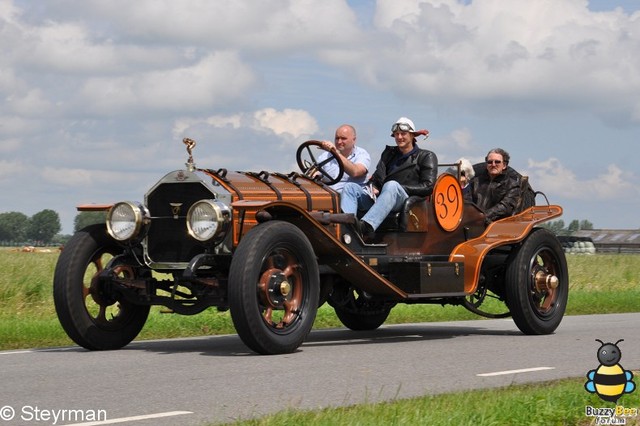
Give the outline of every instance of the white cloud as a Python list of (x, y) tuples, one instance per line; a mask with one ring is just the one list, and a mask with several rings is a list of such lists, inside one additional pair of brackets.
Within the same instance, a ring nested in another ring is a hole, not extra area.
[(216, 2), (197, 0), (179, 2), (164, 0), (139, 0), (135, 2), (118, 0), (107, 2), (86, 2), (76, 5), (77, 10), (66, 13), (80, 13), (85, 19), (89, 16), (100, 22), (108, 21), (115, 28), (117, 33), (136, 43), (187, 45), (195, 44), (217, 49), (233, 47), (257, 52), (272, 51), (285, 51), (312, 44), (323, 45), (340, 45), (357, 33), (356, 16), (344, 0), (325, 0), (321, 2), (313, 0), (265, 0), (258, 2), (247, 0), (236, 0), (232, 2)]
[(640, 194), (640, 190), (632, 183), (636, 180), (631, 172), (626, 172), (613, 164), (608, 165), (606, 170), (591, 178), (582, 180), (578, 178), (573, 170), (558, 159), (552, 157), (546, 160), (538, 162), (529, 159), (528, 166), (529, 170), (524, 173), (529, 173), (531, 182), (535, 189), (540, 188), (544, 192), (572, 200), (598, 200), (626, 199), (631, 196), (637, 198)]
[[(25, 168), (21, 161), (10, 161), (0, 160), (0, 183), (8, 181), (15, 181), (17, 176), (24, 174)], [(7, 191), (11, 190), (7, 186)]]
[(318, 132), (318, 125), (316, 121), (307, 111), (291, 109), (285, 109), (282, 111), (277, 111), (272, 108), (267, 108), (262, 110), (256, 111), (253, 115), (255, 122), (252, 127), (257, 130), (272, 132), (279, 136), (289, 139), (298, 139), (312, 134)]
[(188, 136), (188, 132), (194, 132), (198, 126), (204, 125), (216, 128), (230, 128), (234, 129), (249, 128), (258, 135), (266, 133), (276, 135), (283, 145), (292, 143), (299, 144), (302, 140), (319, 131), (317, 120), (306, 110), (286, 109), (279, 111), (273, 108), (266, 108), (257, 111), (231, 115), (219, 115), (202, 118), (180, 118), (174, 123), (173, 132), (175, 138), (180, 138)]
[[(20, 186), (35, 208), (72, 205), (71, 199), (104, 201), (132, 197), (173, 167), (181, 167), (186, 159), (182, 137), (197, 139), (196, 159), (200, 166), (241, 170), (291, 170), (295, 148), (302, 141), (332, 130), (346, 120), (358, 126), (359, 142), (377, 159), (382, 144), (392, 143), (388, 135), (389, 121), (405, 113), (432, 132), (422, 146), (433, 149), (443, 161), (453, 161), (461, 156), (478, 160), (493, 146), (504, 146), (516, 160), (542, 154), (550, 159), (529, 165), (533, 185), (569, 204), (590, 196), (606, 198), (627, 191), (640, 199), (632, 185), (637, 159), (637, 127), (640, 122), (640, 11), (632, 15), (620, 9), (598, 13), (589, 10), (587, 0), (401, 0), (370, 2), (335, 0), (239, 0), (231, 2), (148, 0), (133, 1), (51, 0), (44, 2), (0, 0), (0, 147), (2, 191), (0, 205), (17, 211), (25, 200), (9, 196), (5, 189)], [(606, 154), (608, 169), (598, 161), (603, 142), (617, 145)], [(17, 180), (16, 175), (42, 172), (41, 179)]]
[(77, 101), (98, 113), (109, 115), (145, 110), (195, 111), (215, 107), (222, 107), (229, 101), (240, 98), (250, 89), (254, 82), (253, 72), (239, 59), (238, 54), (231, 52), (217, 52), (203, 58), (193, 65), (173, 69), (139, 73), (127, 76), (90, 78), (84, 85)]
[(508, 100), (513, 99), (569, 105), (604, 114), (604, 110), (613, 107), (633, 119), (632, 109), (637, 108), (640, 91), (640, 40), (638, 36), (640, 20), (620, 11), (594, 13), (588, 10), (586, 0), (539, 0), (534, 2), (527, 0), (476, 0), (467, 5), (451, 0), (379, 0), (374, 21), (379, 31), (387, 33), (388, 42), (369, 47), (373, 52), (362, 55), (373, 60), (361, 68), (365, 81), (376, 81), (380, 86), (406, 93), (435, 96), (442, 102), (457, 100)]
[(0, 153), (5, 154), (7, 154), (13, 152), (17, 152), (20, 147), (22, 143), (22, 141), (18, 138), (6, 138), (8, 139), (4, 139), (0, 140)]
[(239, 113), (234, 115), (222, 116), (221, 115), (204, 118), (195, 118), (185, 117), (177, 119), (174, 123), (173, 128), (173, 134), (175, 139), (186, 137), (189, 130), (198, 125), (203, 124), (217, 128), (230, 127), (236, 129), (240, 128), (243, 117)]

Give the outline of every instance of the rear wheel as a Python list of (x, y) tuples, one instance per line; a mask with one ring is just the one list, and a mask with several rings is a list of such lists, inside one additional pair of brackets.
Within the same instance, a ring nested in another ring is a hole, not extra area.
[(337, 316), (344, 326), (352, 330), (357, 331), (375, 330), (381, 326), (387, 319), (392, 307), (387, 304), (373, 301), (366, 293), (352, 287), (335, 287), (331, 296), (328, 302), (333, 306)]
[(279, 354), (293, 352), (301, 345), (311, 329), (317, 312), (319, 293), (319, 272), (313, 248), (302, 231), (292, 224), (285, 222), (273, 221), (259, 225), (245, 235), (235, 251), (231, 265), (228, 282), (230, 311), (234, 325), (240, 337), (249, 348), (260, 354)]
[(559, 325), (565, 312), (568, 296), (568, 269), (563, 249), (554, 234), (545, 229), (536, 229), (525, 240), (507, 267), (506, 274), (506, 293), (507, 303), (515, 323), (523, 333), (535, 335), (552, 333)]
[[(76, 233), (65, 246), (58, 260), (54, 275), (54, 303), (59, 320), (64, 330), (75, 343), (90, 350), (105, 350), (123, 348), (136, 337), (145, 324), (150, 307), (143, 305), (134, 305), (101, 285), (98, 276), (104, 269), (107, 262), (123, 251), (108, 234), (104, 225), (92, 225)], [(112, 267), (112, 273), (127, 278), (136, 278), (136, 270), (130, 266), (123, 265)]]

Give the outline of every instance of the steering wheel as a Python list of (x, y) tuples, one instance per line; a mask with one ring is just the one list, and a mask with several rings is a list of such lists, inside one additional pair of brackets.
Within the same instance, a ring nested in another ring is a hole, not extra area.
[[(304, 176), (311, 178), (315, 178), (318, 174), (323, 182), (328, 185), (332, 185), (338, 182), (342, 179), (344, 172), (344, 166), (338, 156), (332, 152), (328, 151), (329, 155), (324, 161), (320, 162), (317, 161), (311, 149), (312, 146), (320, 147), (322, 142), (314, 140), (310, 140), (301, 144), (297, 150), (296, 155), (297, 164), (302, 171)], [(338, 173), (335, 178), (323, 169), (323, 166), (330, 162), (335, 159), (338, 165)]]

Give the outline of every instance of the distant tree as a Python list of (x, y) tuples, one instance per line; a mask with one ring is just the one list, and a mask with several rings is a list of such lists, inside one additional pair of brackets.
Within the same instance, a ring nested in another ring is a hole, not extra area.
[(587, 220), (582, 220), (580, 223), (580, 229), (583, 230), (593, 230), (594, 228), (593, 223)]
[(593, 230), (593, 225), (590, 221), (586, 220), (572, 220), (567, 228), (564, 228), (564, 220), (557, 220), (544, 223), (541, 226), (550, 230), (556, 234), (562, 236), (569, 235), (580, 230)]
[(74, 233), (90, 225), (100, 223), (105, 223), (106, 217), (106, 211), (80, 211), (76, 216), (74, 220)]
[(547, 222), (541, 225), (543, 227), (548, 229), (552, 232), (557, 235), (566, 235), (566, 231), (564, 229), (564, 225), (565, 227), (564, 221), (560, 219), (560, 220), (553, 221)]
[(0, 240), (9, 241), (24, 241), (28, 227), (29, 219), (25, 214), (18, 212), (7, 212), (5, 213), (0, 213)]
[(580, 230), (580, 223), (579, 221), (574, 219), (574, 220), (571, 221), (567, 229), (570, 233), (573, 232)]
[(60, 219), (58, 213), (52, 210), (46, 209), (38, 213), (37, 213), (30, 218), (26, 236), (28, 238), (35, 241), (40, 241), (44, 243), (50, 243), (52, 239), (61, 229)]

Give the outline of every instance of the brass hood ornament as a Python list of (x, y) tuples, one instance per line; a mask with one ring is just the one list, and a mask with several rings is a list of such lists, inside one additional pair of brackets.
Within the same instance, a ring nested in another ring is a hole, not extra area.
[(196, 145), (196, 141), (192, 139), (188, 138), (184, 138), (182, 142), (186, 145), (186, 149), (189, 156), (186, 165), (188, 170), (192, 173), (195, 169), (195, 165), (192, 154), (192, 150), (194, 149)]

